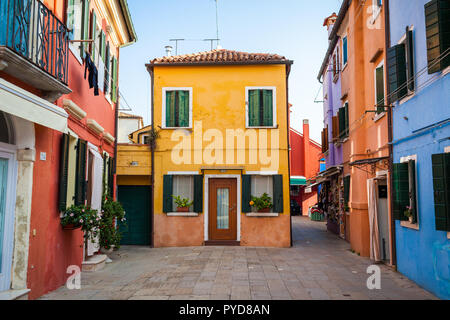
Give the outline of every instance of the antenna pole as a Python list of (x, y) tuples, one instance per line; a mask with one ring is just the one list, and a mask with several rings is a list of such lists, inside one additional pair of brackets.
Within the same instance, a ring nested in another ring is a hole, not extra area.
[(220, 46), (219, 29), (219, 24), (218, 7), (218, 0), (215, 0), (216, 4), (216, 28), (217, 34), (216, 32), (216, 37), (218, 40), (217, 39), (217, 44), (218, 48)]

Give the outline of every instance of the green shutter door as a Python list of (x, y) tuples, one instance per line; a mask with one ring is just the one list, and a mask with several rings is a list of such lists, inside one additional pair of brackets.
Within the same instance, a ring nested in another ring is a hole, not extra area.
[(345, 107), (341, 107), (338, 112), (339, 122), (339, 136), (342, 140), (343, 139), (346, 137), (346, 126), (345, 111)]
[(109, 42), (107, 42), (105, 52), (105, 71), (106, 69), (105, 75), (104, 88), (104, 92), (105, 94), (108, 93), (109, 89), (110, 69), (110, 46)]
[(349, 105), (347, 102), (344, 107), (344, 112), (345, 128), (344, 137), (348, 137), (349, 135)]
[(118, 200), (122, 205), (126, 213), (126, 221), (123, 223), (118, 221), (119, 230), (122, 234), (121, 245), (140, 245), (145, 246), (151, 244), (151, 186), (120, 186), (118, 192)]
[(189, 127), (189, 91), (178, 91), (178, 123), (178, 127)]
[(428, 68), (428, 73), (431, 74), (442, 70), (450, 65), (450, 55), (439, 61), (443, 54), (450, 46), (450, 6), (448, 0), (432, 0), (425, 5), (425, 16), (426, 28), (427, 46)]
[[(81, 34), (82, 40), (88, 40), (89, 38), (89, 22), (90, 24), (89, 17), (89, 0), (83, 0), (82, 11), (82, 29)], [(81, 56), (84, 60), (85, 56), (85, 52), (88, 46), (88, 43), (84, 42), (82, 42), (80, 47), (81, 49)]]
[(112, 197), (114, 197), (114, 159), (110, 157), (109, 156), (108, 163), (108, 195)]
[(407, 28), (406, 33), (406, 54), (408, 63), (407, 64), (407, 72), (408, 90), (410, 91), (414, 91), (415, 89), (415, 68), (414, 63), (415, 65), (414, 54), (414, 44), (413, 31), (410, 31), (408, 26)]
[(271, 127), (274, 126), (273, 119), (273, 91), (271, 90), (263, 90), (263, 125), (267, 127)]
[(101, 50), (100, 54), (103, 61), (105, 62), (105, 45), (106, 37), (104, 32), (102, 31), (101, 30), (100, 50)]
[(443, 231), (450, 231), (450, 153), (440, 154), (432, 155), (433, 177), (435, 212), (436, 230)]
[(203, 211), (203, 176), (201, 175), (195, 175), (194, 178), (194, 212), (198, 213), (202, 213)]
[(259, 127), (260, 125), (260, 97), (259, 90), (249, 90), (248, 96), (249, 95), (248, 109), (249, 125), (251, 127)]
[(348, 205), (350, 198), (350, 192), (351, 180), (351, 176), (347, 176), (345, 177), (344, 178), (344, 201), (346, 205)]
[(92, 60), (95, 64), (96, 58), (96, 49), (95, 45), (96, 41), (96, 15), (94, 11), (92, 11), (91, 20), (91, 40), (93, 40), (93, 42), (91, 45), (92, 51), (91, 49)]
[(273, 212), (276, 213), (283, 213), (284, 211), (283, 190), (283, 176), (281, 175), (277, 175), (273, 176), (273, 193), (274, 197), (273, 202)]
[(387, 52), (388, 67), (389, 73), (388, 77), (390, 93), (391, 97), (390, 101), (393, 102), (397, 101), (401, 99), (407, 95), (407, 88), (406, 83), (407, 79), (406, 58), (406, 51), (405, 44), (399, 44), (388, 49)]
[(376, 69), (376, 98), (377, 104), (376, 102), (377, 110), (377, 114), (381, 114), (384, 110), (385, 101), (384, 100), (384, 67), (382, 66)]
[(166, 127), (172, 128), (175, 127), (175, 91), (167, 91), (166, 94)]
[(173, 176), (169, 175), (164, 175), (163, 182), (163, 212), (165, 213), (169, 213), (173, 211)]
[(242, 213), (249, 213), (253, 210), (252, 209), (250, 205), (251, 197), (251, 175), (243, 175), (242, 178)]
[(394, 204), (394, 219), (405, 221), (409, 219), (405, 217), (404, 213), (410, 204), (409, 189), (409, 163), (401, 163), (399, 164), (394, 164), (393, 171), (393, 182)]
[(79, 139), (77, 147), (77, 165), (75, 193), (75, 205), (84, 205), (86, 198), (86, 176), (87, 146), (87, 142), (83, 140)]
[(67, 209), (67, 199), (68, 177), (69, 155), (69, 144), (70, 136), (64, 133), (61, 138), (60, 155), (60, 164), (59, 179), (60, 177), (59, 186), (59, 195), (58, 206), (61, 213)]
[(111, 82), (112, 80), (111, 91), (111, 98), (113, 103), (116, 103), (117, 101), (118, 92), (117, 83), (117, 76), (118, 72), (117, 65), (117, 59), (114, 57), (113, 56), (112, 63), (112, 75)]

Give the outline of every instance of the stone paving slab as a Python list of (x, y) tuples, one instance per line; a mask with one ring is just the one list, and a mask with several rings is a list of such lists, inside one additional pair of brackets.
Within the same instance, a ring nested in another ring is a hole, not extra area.
[(369, 290), (366, 286), (367, 277), (366, 268), (373, 263), (368, 259), (360, 257), (350, 252), (348, 243), (327, 232), (325, 224), (311, 221), (302, 217), (293, 217), (293, 225), (294, 247), (290, 249), (234, 247), (167, 248), (155, 249), (131, 246), (122, 248), (110, 256), (113, 262), (97, 273), (82, 273), (81, 290), (69, 290), (63, 287), (40, 298), (47, 300), (206, 300), (363, 300), (405, 299), (412, 300), (437, 299), (437, 298), (387, 266), (379, 265), (382, 271), (382, 290)]

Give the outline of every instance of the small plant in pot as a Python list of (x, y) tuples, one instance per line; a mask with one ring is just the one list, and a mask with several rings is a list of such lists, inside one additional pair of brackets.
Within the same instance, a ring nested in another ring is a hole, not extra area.
[(260, 197), (252, 197), (252, 199), (250, 202), (250, 206), (254, 208), (260, 213), (269, 213), (273, 207), (272, 198), (266, 193), (265, 193)]
[(76, 205), (70, 207), (65, 211), (61, 220), (61, 224), (65, 230), (70, 230), (81, 229), (85, 235), (85, 239), (93, 239), (97, 236), (98, 232), (98, 228), (100, 223), (100, 218), (97, 213), (97, 211), (83, 205), (81, 206), (74, 206)]
[(180, 196), (173, 196), (173, 197), (177, 206), (177, 212), (189, 212), (190, 207), (193, 205), (193, 201), (189, 201), (191, 200), (187, 198), (183, 198)]
[(105, 196), (103, 200), (102, 209), (102, 214), (100, 222), (99, 231), (100, 235), (99, 240), (100, 246), (102, 250), (107, 252), (120, 248), (120, 242), (122, 238), (122, 234), (119, 230), (116, 223), (120, 221), (124, 225), (126, 221), (125, 217), (126, 213), (122, 206), (119, 202), (113, 200), (112, 197)]

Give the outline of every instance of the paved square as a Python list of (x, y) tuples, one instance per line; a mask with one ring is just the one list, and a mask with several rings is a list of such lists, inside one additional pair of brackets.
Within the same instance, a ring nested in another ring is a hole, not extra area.
[(383, 265), (379, 265), (382, 271), (382, 290), (368, 290), (366, 284), (369, 275), (365, 272), (372, 262), (350, 252), (348, 243), (327, 232), (325, 224), (314, 222), (302, 217), (293, 217), (294, 248), (285, 249), (234, 247), (206, 247), (153, 249), (142, 247), (123, 247), (117, 252), (111, 255), (113, 262), (100, 271), (93, 273), (82, 273), (82, 290), (69, 290), (63, 287), (41, 298), (44, 299), (69, 300), (105, 299), (122, 300), (164, 300), (173, 299), (204, 300), (208, 299), (219, 300), (268, 300), (272, 299), (295, 300), (334, 300), (405, 299), (409, 300), (436, 299), (432, 294), (422, 289), (400, 274)]

